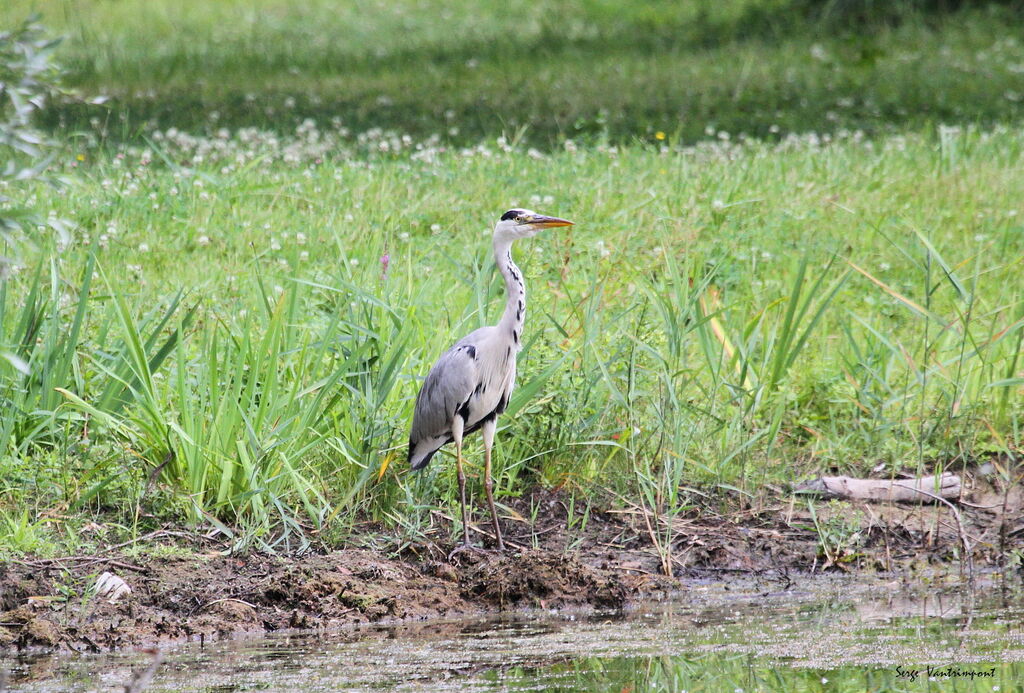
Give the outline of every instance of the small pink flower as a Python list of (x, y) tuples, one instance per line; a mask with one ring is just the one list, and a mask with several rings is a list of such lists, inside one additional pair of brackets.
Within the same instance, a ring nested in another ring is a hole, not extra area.
[(390, 255), (386, 253), (380, 257), (380, 261), (382, 268), (382, 273), (381, 277), (383, 281), (387, 279), (388, 271), (390, 260)]

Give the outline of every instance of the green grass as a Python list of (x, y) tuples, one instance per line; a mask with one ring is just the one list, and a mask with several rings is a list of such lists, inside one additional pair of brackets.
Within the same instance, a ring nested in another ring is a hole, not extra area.
[(522, 130), (533, 144), (546, 147), (565, 138), (649, 139), (659, 130), (693, 142), (709, 130), (768, 137), (778, 132), (860, 129), (873, 133), (952, 122), (996, 123), (1019, 117), (1022, 96), (1019, 67), (1024, 61), (1020, 13), (1013, 7), (994, 5), (951, 14), (892, 10), (897, 21), (876, 25), (807, 19), (806, 2), (739, 0), (716, 3), (658, 1), (626, 5), (605, 0), (492, 3), (455, 2), (335, 3), (326, 1), (108, 2), (97, 0), (10, 0), (0, 11), (0, 25), (12, 24), (34, 10), (68, 39), (64, 55), (69, 84), (87, 94), (104, 93), (114, 100), (102, 107), (73, 102), (52, 105), (48, 122), (91, 131), (93, 119), (114, 139), (133, 138), (151, 126), (213, 132), (222, 127), (258, 126), (288, 132), (308, 116), (325, 124), (336, 117), (355, 132), (381, 127), (424, 137), (434, 134), (461, 144)]
[[(539, 160), (517, 150), (477, 154), (441, 153), (428, 162), (401, 154), (309, 165), (226, 166), (212, 155), (189, 169), (149, 162), (141, 152), (66, 164), (77, 182), (61, 194), (39, 189), (42, 206), (83, 224), (77, 240), (37, 274), (27, 269), (8, 282), (8, 315), (19, 315), (16, 297), (48, 283), (66, 324), (82, 314), (76, 350), (57, 340), (55, 364), (26, 355), (31, 378), (8, 367), (7, 382), (37, 397), (4, 415), (11, 428), (4, 465), (23, 474), (4, 474), (3, 503), (111, 512), (129, 527), (148, 512), (200, 523), (215, 517), (246, 536), (300, 541), (311, 530), (343, 534), (359, 516), (396, 521), (414, 536), (436, 496), (452, 502), (451, 466), (441, 457), (418, 482), (405, 473), (404, 444), (418, 380), (450, 342), (500, 313), (503, 288), (491, 262), (488, 233), (494, 216), (511, 204), (532, 206), (577, 220), (571, 232), (550, 232), (517, 247), (531, 293), (519, 391), (501, 425), (497, 458), (499, 496), (506, 498), (537, 482), (569, 485), (587, 494), (611, 489), (663, 512), (684, 512), (697, 499), (688, 489), (738, 489), (746, 493), (828, 469), (865, 473), (881, 461), (889, 470), (947, 465), (1020, 445), (1022, 296), (1021, 131), (948, 132), (867, 143), (710, 145), (666, 154), (650, 147), (564, 152)], [(94, 253), (97, 278), (79, 293)], [(25, 484), (35, 460), (54, 462)], [(52, 386), (68, 391), (55, 401)]]
[[(592, 498), (624, 497), (659, 514), (686, 513), (824, 471), (939, 470), (995, 454), (1008, 462), (1021, 446), (1024, 222), (1024, 135), (1015, 106), (1024, 45), (999, 35), (1005, 9), (912, 16), (858, 38), (759, 3), (728, 3), (704, 14), (688, 3), (645, 5), (620, 14), (601, 2), (516, 4), (513, 41), (506, 10), (412, 3), (332, 11), (327, 4), (51, 3), (46, 16), (70, 36), (64, 58), (74, 85), (115, 95), (108, 117), (88, 124), (89, 108), (66, 103), (50, 110), (68, 144), (53, 168), (69, 186), (25, 188), (26, 201), (45, 216), (77, 223), (73, 242), (22, 248), (21, 267), (0, 289), (0, 551), (54, 551), (136, 534), (165, 523), (215, 527), (239, 545), (285, 550), (341, 540), (363, 519), (384, 522), (401, 546), (430, 536), (439, 510), (454, 517), (453, 466), (442, 456), (421, 476), (406, 473), (404, 447), (418, 380), (451, 342), (500, 314), (503, 288), (490, 256), (489, 233), (498, 214), (516, 204), (575, 219), (571, 231), (546, 233), (516, 248), (531, 296), (518, 390), (500, 424), (496, 462), (499, 503), (538, 483), (570, 487), (587, 509)], [(475, 495), (482, 461), (476, 440), (468, 451)], [(30, 8), (18, 0), (0, 10), (3, 20)], [(657, 546), (671, 547), (673, 536), (655, 531)], [(451, 39), (462, 30), (475, 39), (470, 47)]]

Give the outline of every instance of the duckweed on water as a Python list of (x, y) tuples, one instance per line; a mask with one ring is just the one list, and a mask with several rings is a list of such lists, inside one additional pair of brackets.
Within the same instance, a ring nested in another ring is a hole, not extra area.
[[(543, 614), (395, 627), (375, 626), (359, 631), (309, 635), (299, 633), (199, 647), (195, 645), (169, 650), (150, 691), (231, 687), (235, 690), (297, 691), (328, 690), (399, 690), (488, 691), (492, 690), (893, 691), (947, 690), (983, 692), (1020, 690), (1024, 645), (1018, 625), (1024, 612), (1018, 595), (991, 590), (973, 595), (943, 589), (925, 596), (892, 591), (887, 583), (821, 580), (801, 583), (785, 591), (745, 591), (741, 585), (693, 584), (675, 601), (643, 604), (627, 614)], [(14, 669), (15, 681), (26, 692), (90, 690), (128, 678), (130, 668), (145, 665), (145, 655), (126, 654), (90, 657), (25, 659)]]

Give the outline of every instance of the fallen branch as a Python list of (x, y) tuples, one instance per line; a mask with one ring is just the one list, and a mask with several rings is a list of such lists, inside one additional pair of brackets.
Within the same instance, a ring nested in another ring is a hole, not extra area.
[(91, 565), (97, 563), (102, 563), (138, 572), (144, 573), (149, 572), (149, 569), (120, 561), (99, 556), (83, 555), (79, 556), (67, 556), (56, 558), (39, 559), (26, 561), (22, 560), (13, 560), (13, 562), (31, 568), (41, 568), (55, 565), (64, 569), (64, 562), (76, 563), (80, 567)]
[(915, 479), (882, 480), (878, 479), (858, 479), (844, 476), (834, 477), (824, 477), (799, 483), (795, 486), (794, 490), (807, 493), (818, 493), (828, 497), (852, 500), (904, 502), (919, 502), (926, 499), (935, 501), (941, 499), (958, 498), (962, 492), (960, 476), (947, 472), (939, 476), (934, 475)]
[(249, 607), (258, 612), (259, 608), (255, 604), (236, 598), (222, 598), (204, 603), (190, 611), (188, 616), (190, 617), (196, 613), (219, 603), (230, 602), (238, 603)]

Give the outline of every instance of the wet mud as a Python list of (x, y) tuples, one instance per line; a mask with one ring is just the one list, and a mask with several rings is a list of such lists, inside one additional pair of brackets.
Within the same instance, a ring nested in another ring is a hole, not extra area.
[[(471, 550), (448, 559), (449, 545), (429, 544), (392, 558), (357, 547), (295, 557), (181, 552), (172, 556), (107, 554), (49, 559), (26, 559), (0, 562), (0, 652), (39, 649), (100, 651), (146, 644), (223, 638), (235, 634), (303, 629), (335, 629), (356, 624), (408, 622), (529, 609), (618, 609), (635, 600), (687, 590), (692, 580), (710, 577), (764, 580), (784, 586), (793, 576), (824, 572), (887, 575), (902, 581), (1014, 569), (1009, 558), (1024, 553), (1020, 489), (1000, 493), (977, 481), (970, 498), (953, 506), (815, 502), (813, 512), (804, 499), (739, 508), (721, 516), (706, 509), (670, 518), (654, 516), (637, 507), (605, 511), (589, 508), (583, 515), (562, 492), (538, 491), (511, 504), (505, 530), (513, 547), (505, 553)], [(113, 602), (95, 594), (96, 577), (112, 571), (130, 586), (131, 593)]]

